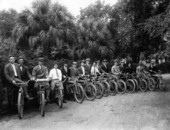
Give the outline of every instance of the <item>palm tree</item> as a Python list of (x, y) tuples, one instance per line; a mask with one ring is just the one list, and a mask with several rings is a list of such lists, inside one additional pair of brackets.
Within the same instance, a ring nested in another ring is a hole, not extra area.
[(59, 54), (63, 53), (63, 49), (72, 48), (73, 46), (76, 42), (76, 31), (75, 27), (74, 18), (67, 10), (65, 7), (57, 3), (52, 4), (50, 0), (45, 0), (41, 1), (37, 1), (32, 4), (33, 5), (31, 10), (26, 9), (21, 13), (17, 19), (17, 23), (14, 29), (13, 30), (13, 36), (17, 44), (17, 48), (24, 50), (32, 48), (35, 52), (39, 51), (42, 55), (46, 55), (49, 57), (54, 57)]

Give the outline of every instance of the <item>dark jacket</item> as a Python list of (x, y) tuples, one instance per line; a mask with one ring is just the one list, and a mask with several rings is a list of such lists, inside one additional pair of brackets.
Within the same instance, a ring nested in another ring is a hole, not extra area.
[(22, 66), (22, 70), (21, 68), (21, 64), (19, 67), (21, 76), (21, 80), (25, 81), (30, 79), (31, 77), (31, 75), (29, 71), (28, 72), (28, 67), (23, 65)]
[(72, 67), (70, 67), (70, 71), (69, 69), (70, 73), (69, 76), (72, 77), (77, 77), (78, 75), (78, 69), (76, 67), (75, 69)]
[[(82, 75), (83, 74), (83, 70), (82, 67), (79, 67), (78, 70), (78, 75)], [(86, 71), (85, 66), (84, 68), (85, 72), (85, 76), (87, 74)]]
[(83, 67), (85, 67), (85, 73), (86, 75), (90, 75), (91, 73), (91, 65), (87, 65), (87, 64)]
[(110, 71), (109, 67), (107, 66), (105, 67), (102, 63), (101, 68), (101, 72), (104, 73), (109, 73)]
[[(11, 81), (13, 81), (15, 77), (13, 68), (12, 67), (11, 63), (9, 63), (5, 66), (4, 70), (5, 76), (7, 80), (11, 83), (13, 82)], [(18, 78), (21, 79), (20, 71), (19, 66), (17, 63), (14, 63), (16, 70)]]
[(67, 72), (64, 67), (61, 68), (62, 76), (64, 76), (68, 77), (70, 73), (69, 71), (71, 70), (68, 68), (67, 67)]

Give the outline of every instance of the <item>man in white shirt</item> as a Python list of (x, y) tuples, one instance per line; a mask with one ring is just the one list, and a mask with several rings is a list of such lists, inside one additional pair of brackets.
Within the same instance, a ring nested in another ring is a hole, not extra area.
[[(54, 68), (50, 70), (49, 77), (49, 78), (51, 81), (51, 92), (52, 92), (54, 96), (56, 96), (54, 90), (57, 84), (58, 88), (59, 86), (61, 91), (62, 90), (64, 93), (63, 88), (62, 77), (62, 73), (60, 69), (58, 69), (58, 65), (56, 61), (54, 64)], [(65, 103), (67, 101), (64, 100), (63, 102)]]
[(94, 62), (91, 68), (91, 75), (93, 75), (102, 74), (99, 72), (98, 65), (97, 67), (96, 62)]
[(78, 72), (79, 76), (84, 76), (86, 74), (85, 71), (84, 62), (81, 62), (81, 66), (79, 67)]

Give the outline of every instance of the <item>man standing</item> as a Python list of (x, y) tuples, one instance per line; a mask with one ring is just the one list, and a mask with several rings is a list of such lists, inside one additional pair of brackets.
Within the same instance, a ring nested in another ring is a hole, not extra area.
[(78, 70), (79, 76), (84, 76), (86, 74), (85, 71), (84, 62), (81, 62), (81, 65)]
[(78, 76), (77, 62), (73, 62), (72, 68), (71, 66), (70, 69), (70, 75), (68, 75), (72, 78), (77, 78)]
[[(21, 81), (21, 76), (19, 66), (16, 62), (15, 64), (15, 58), (14, 56), (10, 56), (9, 59), (9, 63), (5, 66), (4, 71), (5, 76), (8, 82), (12, 85), (9, 89), (13, 90), (16, 89), (17, 89), (16, 83), (23, 83), (22, 79)], [(27, 91), (26, 86), (23, 86), (23, 89), (27, 99), (29, 100), (31, 99), (28, 94)]]
[(26, 81), (27, 81), (32, 78), (32, 77), (29, 71), (27, 66), (24, 65), (24, 59), (21, 55), (18, 60), (21, 77), (21, 80)]
[(118, 65), (118, 61), (116, 59), (113, 67), (112, 65), (111, 72), (115, 75), (120, 75), (121, 74), (120, 67)]
[(107, 64), (107, 60), (105, 58), (102, 63), (101, 68), (102, 73), (109, 73), (109, 71), (110, 73), (109, 68)]
[(62, 77), (63, 81), (64, 80), (69, 76), (69, 72), (68, 65), (66, 62), (62, 68), (61, 67)]
[[(56, 61), (54, 64), (54, 68), (50, 70), (49, 77), (49, 78), (51, 81), (51, 91), (54, 96), (56, 96), (58, 95), (55, 95), (55, 91), (54, 90), (56, 86), (56, 83), (60, 88), (60, 89), (64, 95), (63, 89), (65, 88), (63, 88), (62, 77), (62, 73), (60, 69), (58, 69), (58, 64)], [(65, 102), (67, 101), (63, 100), (64, 103), (67, 103)]]
[[(38, 65), (33, 68), (32, 75), (34, 79), (47, 79), (48, 77), (48, 70), (46, 66), (45, 67), (43, 61), (44, 63), (44, 58), (39, 58), (38, 61)], [(50, 87), (49, 83), (45, 83), (46, 91), (46, 99), (48, 103), (49, 100)], [(37, 86), (37, 84), (34, 85)]]
[(87, 58), (86, 61), (85, 67), (85, 71), (86, 75), (90, 75), (91, 73), (91, 67), (90, 62), (90, 58)]

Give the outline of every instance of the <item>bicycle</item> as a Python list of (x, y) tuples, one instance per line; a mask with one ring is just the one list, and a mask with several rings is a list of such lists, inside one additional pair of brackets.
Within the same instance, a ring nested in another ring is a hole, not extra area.
[(161, 72), (160, 70), (157, 74), (157, 72), (153, 72), (156, 74), (152, 75), (155, 81), (156, 86), (155, 89), (158, 88), (162, 91), (165, 91), (166, 89), (166, 84), (162, 77)]
[(19, 119), (22, 119), (23, 118), (24, 104), (24, 92), (23, 87), (27, 86), (29, 81), (25, 82), (19, 83), (15, 83), (16, 86), (19, 87), (18, 94), (17, 105), (18, 115)]
[(104, 73), (98, 77), (98, 79), (103, 86), (104, 88), (104, 92), (103, 96), (106, 97), (110, 95), (110, 85), (107, 80), (107, 75), (106, 77), (105, 73)]
[(38, 92), (37, 90), (38, 97), (38, 101), (40, 105), (40, 113), (43, 118), (45, 115), (45, 107), (46, 103), (45, 96), (45, 84), (49, 82), (49, 79), (36, 79), (35, 82), (37, 83), (38, 87)]
[(103, 86), (98, 79), (98, 77), (96, 76), (92, 76), (91, 79), (92, 84), (96, 87), (97, 91), (96, 99), (97, 97), (97, 99), (101, 99), (104, 93), (104, 87)]
[(74, 79), (69, 78), (66, 84), (66, 91), (67, 95), (69, 95), (73, 94), (74, 95), (74, 99), (75, 99), (77, 103), (82, 103), (84, 101), (85, 95), (84, 89), (82, 85), (79, 83), (78, 82), (78, 78), (74, 78)]
[(57, 83), (55, 83), (55, 86), (53, 96), (51, 93), (50, 99), (51, 97), (51, 101), (53, 101), (59, 105), (59, 108), (62, 108), (63, 104), (63, 87), (59, 86), (62, 84), (59, 84), (64, 82), (66, 81), (60, 82), (59, 79)]
[(90, 80), (90, 76), (86, 75), (82, 76), (79, 76), (78, 80), (78, 84), (79, 83), (83, 86), (85, 94), (86, 99), (90, 101), (92, 101), (96, 98), (97, 92), (97, 91), (96, 87), (92, 84)]

